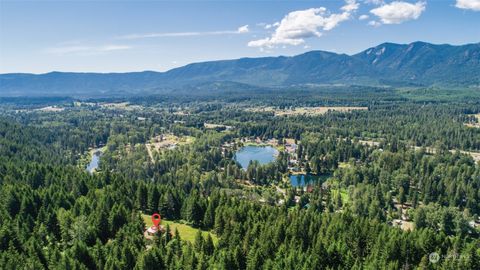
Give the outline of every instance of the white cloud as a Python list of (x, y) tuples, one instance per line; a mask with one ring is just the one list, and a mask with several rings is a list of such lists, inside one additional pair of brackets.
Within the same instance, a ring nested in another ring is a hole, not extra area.
[(381, 24), (382, 23), (373, 20), (371, 21), (370, 22), (369, 20), (368, 25), (375, 27), (379, 27)]
[(105, 45), (107, 46), (98, 47), (97, 49), (100, 51), (109, 51), (124, 50), (132, 48), (130, 47), (132, 46), (122, 45)]
[(281, 24), (278, 22), (276, 22), (272, 24), (267, 24), (263, 27), (266, 29), (270, 29), (274, 27), (277, 27)]
[(238, 34), (239, 33), (248, 33), (249, 31), (249, 27), (248, 25), (245, 25), (240, 27), (237, 29)]
[(227, 35), (244, 34), (249, 32), (249, 25), (245, 25), (240, 27), (236, 30), (217, 31), (195, 32), (177, 32), (157, 33), (135, 34), (126, 35), (118, 37), (118, 39), (137, 39), (154, 38), (177, 37), (181, 37), (204, 36)]
[(462, 9), (467, 9), (476, 11), (480, 11), (480, 0), (456, 0), (456, 7)]
[(281, 45), (289, 45), (296, 46), (305, 43), (305, 38), (318, 37), (322, 36), (322, 31), (327, 31), (331, 30), (337, 26), (342, 22), (351, 18), (352, 13), (358, 9), (358, 3), (354, 0), (346, 0), (346, 4), (341, 8), (343, 12), (341, 13), (330, 13), (327, 9), (323, 7), (294, 11), (288, 14), (278, 23), (265, 27), (268, 29), (276, 26), (275, 32), (269, 37), (248, 42), (248, 47), (272, 48)]
[(368, 4), (379, 5), (384, 4), (384, 1), (382, 0), (364, 0), (364, 2)]
[(380, 21), (384, 24), (399, 24), (406, 21), (418, 19), (426, 7), (426, 2), (418, 2), (414, 4), (406, 2), (400, 1), (395, 1), (388, 4), (385, 4), (377, 8), (371, 10), (370, 12), (380, 18)]
[(359, 16), (359, 20), (366, 20), (370, 17), (369, 16), (364, 14), (364, 15)]
[(54, 47), (46, 49), (47, 54), (48, 53), (61, 55), (68, 54), (94, 54), (123, 50), (131, 49), (132, 47), (131, 46), (123, 45), (112, 45), (92, 46), (74, 45), (72, 46), (66, 46)]
[(341, 10), (348, 12), (352, 12), (358, 9), (359, 8), (359, 4), (355, 1), (357, 0), (345, 0), (346, 4), (345, 5), (341, 7)]

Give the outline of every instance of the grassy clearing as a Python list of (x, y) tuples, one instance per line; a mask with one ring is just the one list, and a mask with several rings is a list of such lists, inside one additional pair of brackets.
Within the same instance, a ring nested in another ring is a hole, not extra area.
[(474, 122), (468, 123), (464, 123), (465, 126), (475, 128), (480, 128), (480, 114), (473, 114), (469, 116), (474, 116), (472, 117), (476, 118), (477, 122), (476, 123)]
[[(169, 221), (162, 219), (161, 224), (164, 226), (169, 225), (172, 232), (173, 234), (175, 231), (177, 228), (181, 238), (181, 239), (194, 243), (196, 234), (197, 234), (198, 229), (192, 227), (188, 225), (180, 223), (173, 221)], [(205, 231), (201, 230), (202, 234), (205, 238), (210, 234), (215, 245), (218, 243), (218, 238), (215, 234)], [(148, 228), (149, 227), (153, 225), (153, 223), (150, 215), (142, 215), (144, 221)]]
[(194, 142), (195, 138), (190, 136), (185, 136), (179, 137), (172, 134), (163, 134), (151, 139), (150, 142), (145, 144), (148, 154), (153, 163), (154, 159), (153, 154), (153, 151), (159, 152), (166, 149), (172, 149), (178, 146), (190, 144)]
[(368, 107), (300, 107), (289, 109), (279, 109), (272, 107), (260, 107), (256, 108), (250, 108), (249, 111), (258, 112), (273, 112), (277, 116), (305, 115), (310, 115), (308, 116), (317, 115), (322, 115), (330, 111), (349, 112), (356, 110), (368, 110)]
[(223, 128), (227, 130), (229, 130), (233, 128), (233, 126), (226, 125), (222, 124), (205, 123), (204, 122), (204, 127), (207, 129), (212, 129)]
[(40, 109), (35, 109), (35, 111), (50, 112), (61, 112), (65, 110), (65, 108), (54, 106), (46, 106), (48, 107), (38, 108)]
[(352, 165), (347, 162), (339, 162), (338, 167), (341, 168), (350, 168), (351, 166)]
[(347, 204), (349, 202), (349, 198), (348, 193), (346, 189), (332, 189), (331, 192), (334, 198), (335, 197), (336, 197), (339, 191), (340, 193), (340, 194), (342, 201), (343, 204)]
[(122, 102), (120, 103), (100, 103), (99, 105), (103, 108), (113, 109), (130, 111), (137, 110), (142, 110), (143, 108), (143, 106), (137, 105), (132, 105), (128, 102)]

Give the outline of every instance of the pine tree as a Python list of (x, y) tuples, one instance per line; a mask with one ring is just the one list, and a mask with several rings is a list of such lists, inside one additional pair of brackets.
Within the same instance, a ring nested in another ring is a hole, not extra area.
[(204, 254), (211, 256), (213, 253), (215, 248), (214, 245), (213, 240), (210, 234), (211, 233), (209, 233), (205, 242), (204, 241), (203, 250)]
[(136, 195), (136, 205), (137, 209), (144, 211), (147, 207), (147, 202), (148, 194), (146, 186), (141, 182), (140, 182), (137, 188)]
[(201, 252), (203, 248), (204, 243), (204, 239), (201, 230), (197, 230), (197, 232), (195, 238), (194, 247), (196, 252)]
[(149, 191), (148, 194), (148, 209), (151, 214), (152, 212), (152, 214), (157, 212), (159, 207), (158, 204), (159, 204), (160, 194), (156, 186), (152, 186)]

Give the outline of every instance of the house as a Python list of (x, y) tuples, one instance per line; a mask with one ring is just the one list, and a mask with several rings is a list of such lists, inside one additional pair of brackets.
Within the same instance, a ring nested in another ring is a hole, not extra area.
[(293, 143), (289, 144), (291, 143), (287, 143), (286, 145), (285, 143), (285, 149), (287, 153), (292, 154), (296, 153), (297, 147), (297, 145)]
[(152, 226), (148, 228), (145, 232), (145, 236), (156, 236), (159, 232), (161, 233), (165, 232), (165, 228), (161, 225), (157, 227), (157, 226), (152, 225)]
[(152, 226), (148, 228), (146, 232), (149, 236), (153, 236), (157, 234), (159, 230), (157, 226)]

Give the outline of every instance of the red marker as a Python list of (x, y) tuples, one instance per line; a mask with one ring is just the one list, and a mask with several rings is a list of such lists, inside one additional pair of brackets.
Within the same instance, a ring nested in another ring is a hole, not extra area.
[(158, 224), (159, 225), (161, 221), (161, 217), (158, 213), (154, 213), (152, 216), (152, 221), (154, 225), (158, 228)]

